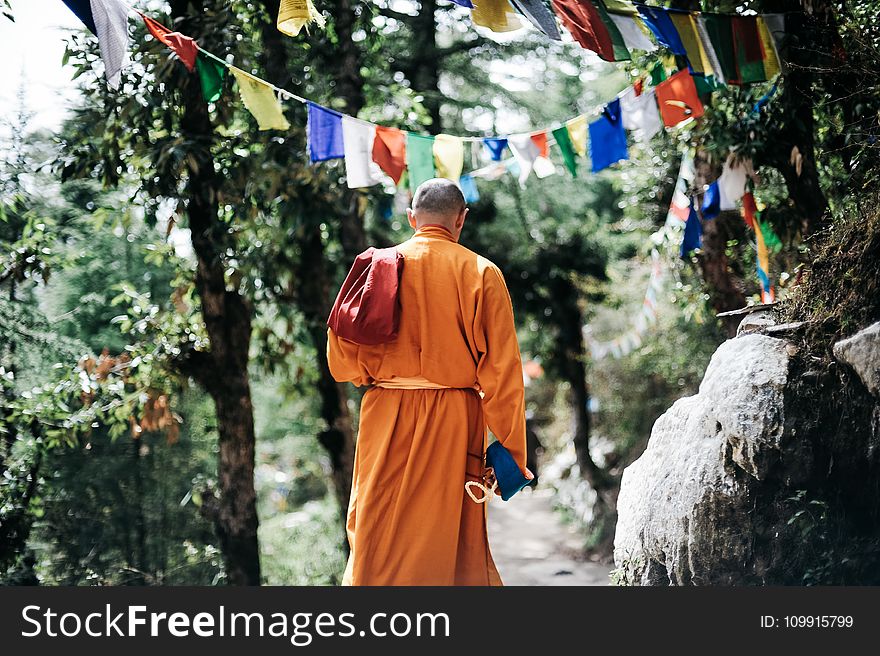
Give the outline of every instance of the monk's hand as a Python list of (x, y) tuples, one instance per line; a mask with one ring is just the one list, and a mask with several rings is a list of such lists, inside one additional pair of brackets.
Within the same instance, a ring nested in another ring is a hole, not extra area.
[(524, 474), (525, 478), (528, 480), (533, 480), (534, 478), (534, 474), (527, 468), (526, 467)]

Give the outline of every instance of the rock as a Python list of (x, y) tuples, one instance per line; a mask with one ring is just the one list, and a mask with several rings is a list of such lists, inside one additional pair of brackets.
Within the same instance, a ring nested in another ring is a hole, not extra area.
[(851, 367), (859, 377), (869, 391), (876, 397), (880, 397), (880, 321), (833, 345), (834, 356)]
[(748, 313), (741, 321), (737, 329), (737, 336), (745, 333), (756, 332), (774, 326), (776, 322), (773, 315), (772, 309), (761, 309)]
[(632, 584), (735, 584), (760, 580), (760, 560), (752, 553), (754, 536), (764, 530), (754, 509), (755, 497), (769, 471), (781, 456), (784, 427), (784, 405), (790, 358), (785, 340), (754, 334), (747, 334), (723, 343), (713, 356), (697, 394), (679, 400), (655, 422), (646, 451), (624, 471), (619, 498), (614, 553), (618, 580)]

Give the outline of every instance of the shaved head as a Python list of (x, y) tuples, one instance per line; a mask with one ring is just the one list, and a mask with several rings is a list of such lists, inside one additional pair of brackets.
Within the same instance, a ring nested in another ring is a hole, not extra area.
[(419, 185), (414, 195), (411, 208), (407, 213), (412, 227), (417, 228), (428, 224), (441, 225), (447, 228), (458, 238), (467, 212), (466, 204), (462, 191), (456, 183), (450, 180), (441, 178), (435, 178), (426, 181)]
[(412, 205), (413, 212), (417, 214), (425, 213), (437, 216), (456, 215), (465, 207), (464, 197), (458, 185), (450, 180), (441, 178), (435, 178), (423, 182), (417, 189), (413, 198)]

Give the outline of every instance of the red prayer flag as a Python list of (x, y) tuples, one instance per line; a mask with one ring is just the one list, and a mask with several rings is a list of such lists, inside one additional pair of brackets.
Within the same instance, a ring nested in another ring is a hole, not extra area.
[(188, 70), (192, 72), (195, 68), (198, 52), (198, 48), (196, 43), (193, 39), (178, 32), (172, 32), (161, 24), (145, 15), (141, 14), (147, 28), (153, 37), (175, 52)]
[(549, 158), (549, 148), (547, 135), (546, 131), (537, 133), (531, 135), (531, 140), (539, 148), (539, 156), (546, 158)]
[(342, 286), (336, 299), (327, 323), (338, 337), (363, 345), (383, 344), (395, 340), (398, 334), (400, 317), (399, 288), (405, 257), (394, 247), (381, 249), (370, 247), (357, 257)]
[(704, 109), (699, 99), (695, 84), (688, 70), (681, 70), (655, 87), (656, 100), (665, 126), (673, 127), (689, 118), (696, 118), (703, 115)]
[(596, 53), (603, 59), (607, 61), (615, 61), (614, 46), (610, 35), (597, 10), (589, 0), (552, 0), (553, 8), (563, 24), (581, 46)]
[(644, 86), (644, 81), (641, 77), (635, 81), (633, 85), (634, 91), (636, 96), (640, 96), (642, 94)]
[(751, 228), (755, 230), (757, 207), (753, 194), (750, 192), (745, 192), (742, 198), (742, 212), (745, 223)]
[(399, 129), (381, 126), (377, 126), (373, 145), (372, 156), (373, 161), (398, 184), (406, 167), (406, 134)]

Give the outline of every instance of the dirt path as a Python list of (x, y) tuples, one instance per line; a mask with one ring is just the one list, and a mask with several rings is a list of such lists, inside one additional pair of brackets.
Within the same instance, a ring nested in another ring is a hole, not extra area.
[(551, 506), (552, 490), (523, 490), (507, 503), (495, 498), (489, 505), (489, 539), (494, 560), (505, 585), (545, 586), (608, 585), (611, 567), (583, 560), (580, 551), (582, 540), (573, 530), (562, 522)]

